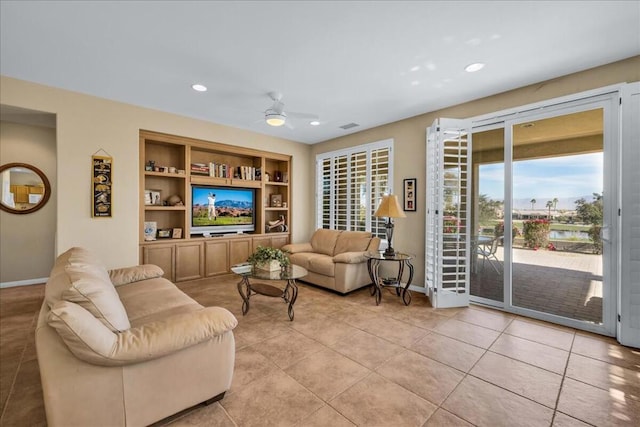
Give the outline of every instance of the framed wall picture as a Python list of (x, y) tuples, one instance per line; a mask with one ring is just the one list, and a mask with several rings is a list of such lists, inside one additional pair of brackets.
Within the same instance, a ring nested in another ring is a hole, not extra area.
[(403, 206), (404, 211), (416, 211), (416, 178), (411, 178), (409, 179), (404, 179), (404, 208)]
[(109, 156), (99, 156), (94, 154), (92, 157), (92, 191), (93, 195), (92, 206), (92, 217), (97, 218), (112, 217), (112, 191), (113, 187), (112, 176), (113, 159)]

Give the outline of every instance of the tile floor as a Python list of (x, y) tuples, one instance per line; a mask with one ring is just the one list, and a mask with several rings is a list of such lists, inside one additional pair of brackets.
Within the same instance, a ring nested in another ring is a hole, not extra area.
[[(411, 306), (404, 306), (391, 292), (384, 292), (382, 304), (377, 307), (366, 288), (343, 297), (302, 283), (293, 322), (288, 321), (285, 304), (280, 299), (254, 296), (250, 312), (243, 317), (235, 277), (227, 277), (178, 284), (182, 289), (203, 305), (220, 305), (232, 311), (240, 320), (235, 332), (236, 344), (236, 366), (232, 387), (223, 400), (212, 405), (191, 408), (159, 422), (158, 426), (435, 426), (601, 426), (640, 426), (640, 350), (619, 346), (615, 340), (479, 307), (443, 310), (433, 310), (425, 297), (414, 293)], [(44, 287), (40, 285), (0, 290), (0, 378), (1, 426), (46, 426), (33, 334)]]

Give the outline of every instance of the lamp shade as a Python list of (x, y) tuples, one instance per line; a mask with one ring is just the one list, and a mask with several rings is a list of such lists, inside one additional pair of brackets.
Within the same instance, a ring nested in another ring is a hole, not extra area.
[(375, 213), (374, 212), (374, 217), (401, 218), (405, 218), (406, 216), (402, 210), (396, 195), (387, 195), (382, 197), (383, 198)]

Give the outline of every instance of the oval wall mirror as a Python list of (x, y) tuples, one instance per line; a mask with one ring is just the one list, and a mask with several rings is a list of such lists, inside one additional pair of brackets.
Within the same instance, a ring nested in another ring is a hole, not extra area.
[(47, 202), (51, 194), (51, 189), (50, 184), (45, 174), (39, 169), (31, 165), (23, 163), (11, 163), (0, 166), (0, 209), (15, 214), (26, 214), (34, 212), (42, 208)]

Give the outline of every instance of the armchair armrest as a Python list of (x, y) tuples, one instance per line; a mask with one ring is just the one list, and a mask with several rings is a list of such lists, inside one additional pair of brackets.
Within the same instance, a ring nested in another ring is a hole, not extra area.
[(146, 264), (135, 266), (109, 270), (109, 277), (114, 286), (122, 285), (139, 281), (164, 276), (164, 271), (159, 267), (152, 264)]
[(232, 330), (237, 324), (237, 319), (226, 309), (219, 307), (207, 307), (196, 311), (174, 315), (160, 321), (153, 322), (119, 333), (112, 332), (90, 313), (79, 305), (65, 301), (61, 301), (55, 304), (48, 317), (48, 324), (55, 328), (71, 352), (80, 359), (93, 364), (105, 366), (120, 366), (137, 363), (157, 358), (203, 342)]
[(364, 257), (365, 252), (346, 252), (333, 256), (333, 262), (335, 263), (358, 264), (366, 261), (365, 255)]
[(313, 248), (310, 243), (299, 243), (297, 244), (288, 244), (282, 247), (282, 251), (287, 252), (293, 254), (293, 253), (310, 252), (314, 252)]

